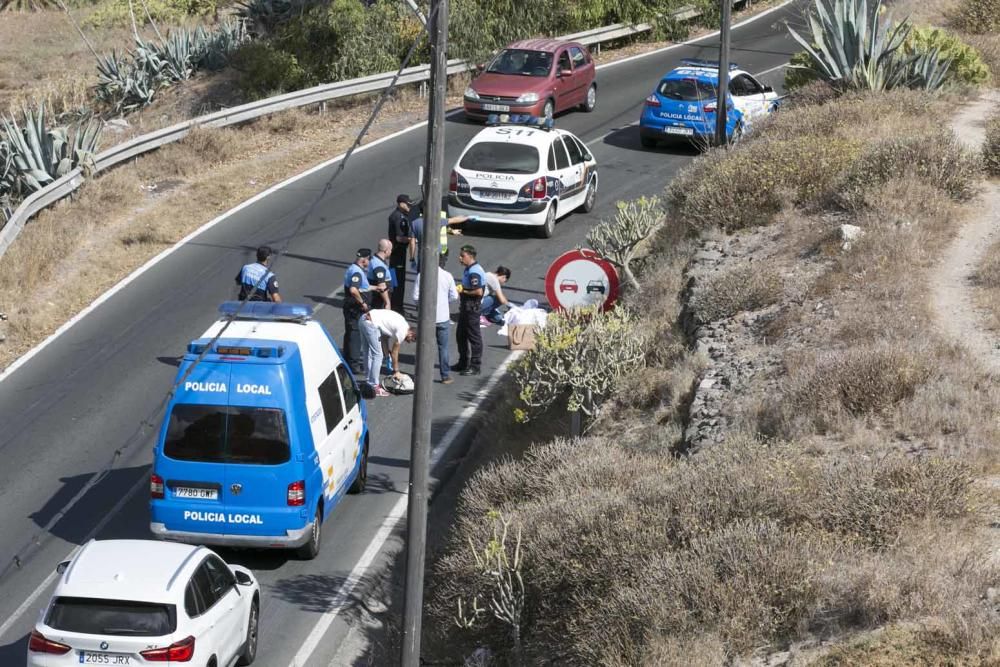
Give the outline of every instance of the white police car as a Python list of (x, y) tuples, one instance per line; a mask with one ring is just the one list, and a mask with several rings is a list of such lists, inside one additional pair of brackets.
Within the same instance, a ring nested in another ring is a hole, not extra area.
[[(369, 442), (366, 407), (354, 379), (328, 332), (313, 319), (310, 305), (226, 302), (219, 307), (223, 317), (191, 344), (178, 372), (179, 386), (168, 407), (155, 449), (151, 485), (151, 529), (155, 537), (192, 543), (267, 548), (298, 549), (302, 558), (314, 558), (320, 550), (322, 525), (346, 492), (363, 492), (366, 483)], [(233, 314), (239, 314), (216, 342), (212, 341)]]
[(257, 654), (260, 601), (259, 584), (247, 568), (227, 564), (208, 548), (177, 544), (165, 544), (150, 540), (91, 540), (57, 568), (59, 577), (49, 603), (43, 609), (29, 639), (27, 654), (28, 667), (57, 667), (61, 665), (141, 665), (178, 663), (224, 667), (252, 664)]
[(570, 132), (553, 128), (551, 119), (515, 115), (510, 117), (491, 116), (486, 127), (467, 144), (451, 174), (449, 190), (449, 213), (454, 216), (473, 216), (484, 222), (536, 226), (541, 236), (547, 238), (553, 235), (556, 221), (577, 209), (589, 212), (594, 206), (598, 185), (597, 163), (587, 146)]
[[(719, 78), (719, 65), (717, 61), (685, 59), (682, 64), (665, 75), (645, 101), (640, 119), (640, 136), (643, 147), (653, 147), (661, 141), (684, 141), (707, 145), (714, 142)], [(778, 104), (778, 97), (772, 87), (763, 85), (735, 64), (730, 64), (727, 101), (727, 139), (732, 140), (751, 130), (754, 122), (774, 111)]]

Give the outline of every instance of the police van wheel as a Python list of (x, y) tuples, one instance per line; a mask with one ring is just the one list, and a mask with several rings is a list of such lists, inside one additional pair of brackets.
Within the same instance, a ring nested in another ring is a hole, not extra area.
[(365, 491), (367, 480), (368, 446), (368, 442), (366, 438), (361, 460), (359, 471), (348, 492), (352, 494), (359, 494)]
[(557, 205), (554, 200), (550, 205), (546, 215), (545, 221), (539, 229), (538, 233), (541, 238), (550, 238), (554, 235), (556, 220), (556, 209)]
[(322, 516), (321, 509), (317, 507), (311, 532), (309, 541), (304, 545), (298, 549), (298, 554), (301, 559), (306, 560), (311, 560), (316, 558), (320, 552), (322, 535)]

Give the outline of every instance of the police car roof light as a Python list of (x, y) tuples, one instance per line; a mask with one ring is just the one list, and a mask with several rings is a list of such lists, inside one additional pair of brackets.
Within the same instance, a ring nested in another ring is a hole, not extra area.
[(302, 321), (311, 319), (313, 315), (313, 307), (306, 304), (261, 302), (226, 301), (219, 306), (219, 313), (226, 316), (234, 316), (239, 319), (278, 321)]
[[(710, 60), (689, 58), (691, 59), (682, 59), (680, 64), (690, 67), (697, 67), (704, 68), (719, 69), (719, 61), (715, 60), (715, 61)], [(740, 69), (738, 64), (731, 62), (729, 62), (729, 71)]]
[(554, 124), (552, 118), (544, 118), (527, 114), (490, 114), (487, 118), (486, 126), (507, 125), (522, 125), (540, 128), (538, 129), (549, 130), (553, 128)]

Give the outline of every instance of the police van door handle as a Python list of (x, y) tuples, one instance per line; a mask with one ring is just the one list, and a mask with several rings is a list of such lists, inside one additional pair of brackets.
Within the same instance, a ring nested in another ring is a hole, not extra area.
[(346, 430), (352, 425), (354, 420), (352, 418), (344, 425), (342, 430)]

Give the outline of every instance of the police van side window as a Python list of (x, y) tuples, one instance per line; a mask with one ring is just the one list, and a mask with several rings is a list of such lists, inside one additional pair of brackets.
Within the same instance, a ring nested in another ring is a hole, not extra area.
[(549, 171), (553, 171), (557, 168), (556, 165), (556, 155), (555, 151), (554, 144), (551, 144), (549, 149), (547, 167)]
[(358, 389), (344, 365), (339, 365), (336, 370), (340, 378), (344, 399), (345, 410), (348, 414), (360, 401)]
[(327, 433), (331, 433), (343, 419), (344, 415), (336, 371), (332, 371), (319, 388), (320, 399), (322, 404), (327, 429)]
[(570, 167), (570, 162), (561, 138), (557, 138), (553, 144), (556, 153), (557, 167), (559, 169), (564, 169)]

